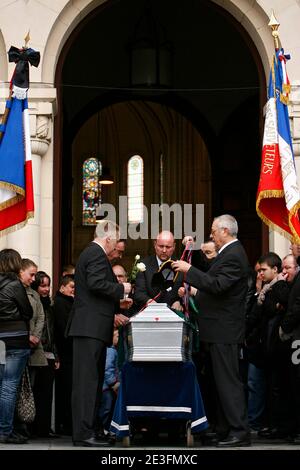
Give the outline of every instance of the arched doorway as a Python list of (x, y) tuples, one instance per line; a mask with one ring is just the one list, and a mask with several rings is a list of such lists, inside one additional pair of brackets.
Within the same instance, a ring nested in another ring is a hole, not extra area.
[(124, 264), (129, 267), (136, 253), (144, 255), (152, 253), (153, 249), (151, 237), (156, 222), (162, 224), (162, 220), (155, 221), (151, 208), (155, 205), (167, 204), (169, 208), (175, 203), (181, 214), (170, 216), (170, 227), (173, 232), (176, 224), (176, 235), (182, 238), (184, 229), (184, 213), (196, 222), (195, 204), (204, 204), (204, 220), (198, 221), (199, 228), (207, 227), (211, 218), (211, 166), (207, 147), (201, 135), (188, 119), (170, 107), (159, 103), (141, 100), (129, 100), (109, 106), (94, 114), (81, 126), (74, 139), (72, 149), (72, 217), (66, 227), (70, 227), (65, 238), (72, 247), (72, 259), (76, 259), (83, 248), (93, 238), (94, 225), (83, 225), (82, 214), (82, 168), (87, 158), (94, 157), (98, 158), (104, 167), (108, 166), (115, 179), (114, 185), (102, 187), (101, 203), (111, 203), (116, 210), (117, 221), (124, 220), (124, 215), (120, 212), (125, 210), (126, 223), (130, 223), (128, 211), (119, 197), (130, 193), (130, 175), (130, 160), (135, 156), (139, 156), (143, 166), (141, 180), (142, 188), (140, 198), (146, 209), (143, 220), (137, 218), (136, 223), (143, 222), (144, 228), (137, 227), (137, 231), (142, 232), (140, 239), (130, 239), (131, 223), (126, 230), (127, 246)]
[[(56, 194), (60, 196), (55, 206), (56, 236), (60, 243), (55, 249), (57, 262), (75, 261), (70, 234), (72, 211), (72, 198), (70, 192), (72, 185), (72, 146), (79, 129), (92, 115), (119, 103), (135, 101), (142, 103), (155, 102), (175, 110), (188, 119), (206, 144), (211, 166), (210, 184), (212, 195), (207, 213), (213, 216), (223, 212), (229, 212), (237, 216), (240, 223), (240, 234), (253, 263), (262, 250), (261, 225), (255, 214), (255, 195), (260, 163), (260, 119), (265, 79), (259, 55), (250, 38), (234, 19), (212, 2), (176, 1), (152, 2), (155, 13), (167, 30), (168, 37), (174, 44), (175, 57), (173, 88), (164, 92), (151, 89), (141, 92), (129, 88), (129, 64), (126, 45), (141, 12), (140, 1), (133, 1), (107, 2), (87, 16), (71, 36), (59, 61), (56, 77), (56, 83), (59, 90), (59, 101), (64, 111), (56, 123), (56, 146), (55, 159), (62, 186), (58, 181)], [(63, 213), (63, 225), (58, 221)], [(207, 233), (210, 220), (204, 229)]]

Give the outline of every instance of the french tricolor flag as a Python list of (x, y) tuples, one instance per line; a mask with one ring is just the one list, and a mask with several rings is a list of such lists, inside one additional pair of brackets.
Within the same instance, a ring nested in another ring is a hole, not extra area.
[(6, 103), (6, 107), (0, 127), (0, 236), (20, 228), (26, 224), (28, 219), (34, 216), (34, 205), (33, 184), (31, 150), (27, 92), (29, 87), (29, 64), (37, 67), (40, 60), (40, 53), (32, 49), (27, 47), (19, 49), (12, 45), (8, 53), (10, 63), (15, 61), (16, 65), (11, 82), (11, 87), (10, 97)]
[(261, 170), (256, 203), (257, 214), (268, 226), (300, 245), (300, 224), (299, 220), (300, 200), (300, 195), (294, 159), (288, 112), (288, 97), (290, 89), (290, 85), (286, 70), (286, 62), (289, 58), (282, 49), (276, 49), (273, 59), (269, 82), (268, 95), (268, 101), (266, 105), (266, 111), (263, 144)]
[(0, 234), (2, 235), (20, 228), (26, 224), (29, 218), (34, 216), (34, 207), (33, 184), (31, 152), (28, 107), (27, 98), (21, 99), (14, 97), (7, 101), (6, 106), (8, 117), (6, 124), (1, 126), (2, 138), (0, 145)]

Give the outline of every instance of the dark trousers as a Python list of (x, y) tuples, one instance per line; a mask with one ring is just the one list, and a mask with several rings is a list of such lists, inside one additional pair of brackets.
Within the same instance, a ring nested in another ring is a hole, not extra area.
[(102, 392), (102, 399), (100, 405), (99, 414), (100, 422), (105, 430), (109, 431), (110, 426), (113, 414), (115, 402), (116, 402), (116, 395), (114, 391), (110, 389), (106, 389), (106, 390)]
[(290, 429), (292, 434), (300, 435), (300, 364), (297, 365), (290, 363), (289, 367), (290, 381), (290, 394), (291, 398), (290, 403), (290, 407), (292, 411), (291, 416), (292, 414), (291, 424)]
[(32, 432), (38, 436), (47, 436), (51, 429), (52, 404), (53, 396), (53, 386), (55, 374), (55, 363), (54, 359), (48, 359), (48, 366), (37, 367), (37, 366), (30, 367), (30, 372), (33, 385), (33, 392), (36, 409), (36, 414), (35, 419), (32, 425)]
[(210, 431), (216, 431), (216, 408), (217, 404), (215, 383), (212, 370), (211, 357), (210, 357), (208, 344), (201, 342), (199, 348), (199, 352), (193, 354), (192, 358), (194, 363), (195, 363), (198, 383), (199, 383), (203, 400), (205, 406), (205, 410), (208, 421), (210, 427)]
[(217, 410), (217, 431), (222, 435), (237, 436), (240, 440), (248, 437), (249, 432), (247, 416), (247, 410), (244, 386), (240, 376), (239, 365), (239, 346), (236, 344), (216, 344), (212, 343), (208, 346), (211, 359), (213, 375), (216, 386), (217, 398), (218, 403)]
[(72, 362), (64, 357), (60, 357), (60, 368), (56, 371), (55, 386), (55, 423), (56, 427), (55, 429), (57, 433), (68, 434), (68, 435), (72, 434), (72, 415), (71, 406), (72, 384)]
[(96, 430), (97, 414), (101, 397), (104, 375), (106, 355), (106, 347), (104, 342), (93, 338), (83, 337), (73, 337), (73, 379), (72, 402), (73, 441), (78, 441), (87, 439), (93, 436)]

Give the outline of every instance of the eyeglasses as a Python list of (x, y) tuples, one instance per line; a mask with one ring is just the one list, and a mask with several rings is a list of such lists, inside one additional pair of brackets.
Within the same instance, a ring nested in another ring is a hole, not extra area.
[(211, 235), (213, 235), (218, 231), (226, 229), (223, 227), (217, 227), (219, 228), (213, 229), (211, 231)]

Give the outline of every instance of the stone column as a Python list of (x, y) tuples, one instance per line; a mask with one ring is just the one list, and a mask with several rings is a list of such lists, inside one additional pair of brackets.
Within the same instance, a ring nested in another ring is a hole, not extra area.
[(29, 220), (26, 226), (21, 229), (7, 235), (7, 246), (15, 249), (20, 252), (22, 257), (32, 259), (38, 266), (40, 269), (40, 239), (41, 211), (41, 172), (42, 158), (46, 153), (50, 144), (46, 139), (32, 138), (31, 143), (33, 174), (34, 196), (34, 203), (35, 207), (34, 212), (34, 218)]
[[(53, 117), (56, 112), (56, 89), (47, 85), (40, 84), (29, 89), (28, 96), (28, 102), (33, 170), (33, 176), (35, 211), (34, 218), (29, 220), (25, 227), (0, 238), (0, 249), (5, 248), (13, 248), (19, 251), (22, 257), (27, 257), (35, 261), (39, 268), (46, 271), (52, 277), (52, 266), (53, 210), (52, 206), (53, 198), (53, 163), (52, 134), (52, 127)], [(5, 104), (8, 94), (8, 90), (0, 87), (0, 114), (4, 112)]]
[(48, 150), (42, 160), (41, 175), (40, 217), (40, 228), (39, 232), (40, 240), (40, 268), (48, 273), (52, 280), (53, 248), (53, 154), (51, 134), (52, 134), (52, 116), (39, 115), (37, 118), (37, 136), (39, 141), (47, 142), (49, 146)]

